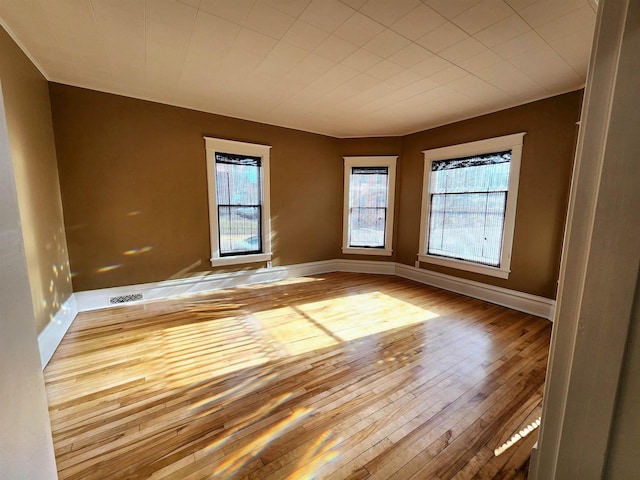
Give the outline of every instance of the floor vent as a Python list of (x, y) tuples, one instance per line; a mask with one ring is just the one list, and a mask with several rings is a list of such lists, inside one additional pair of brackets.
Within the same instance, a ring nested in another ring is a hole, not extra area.
[(142, 293), (138, 293), (134, 294), (125, 295), (110, 297), (109, 300), (109, 305), (113, 305), (131, 302), (143, 300), (143, 296)]

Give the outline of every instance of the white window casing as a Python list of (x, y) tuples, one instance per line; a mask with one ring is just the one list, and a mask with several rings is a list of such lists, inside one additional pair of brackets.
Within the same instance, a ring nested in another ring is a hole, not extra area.
[[(419, 248), (418, 261), (474, 272), (506, 279), (509, 277), (511, 256), (515, 223), (515, 218), (520, 168), (523, 143), (523, 138), (526, 132), (514, 134), (451, 146), (423, 151), (424, 157), (424, 168)], [(428, 254), (431, 207), (431, 180), (432, 162), (501, 152), (511, 150), (507, 197), (504, 218), (499, 266), (495, 267), (479, 263), (440, 256)]]
[[(270, 261), (272, 256), (271, 245), (270, 198), (270, 154), (271, 146), (208, 137), (204, 137), (206, 153), (208, 193), (211, 249), (211, 266), (220, 266)], [(262, 249), (260, 253), (243, 254), (227, 256), (221, 256), (220, 252), (219, 237), (218, 212), (216, 181), (216, 152), (222, 152), (235, 155), (244, 155), (261, 158), (260, 172), (261, 188), (261, 241)]]
[[(355, 157), (344, 157), (344, 197), (343, 220), (343, 241), (342, 252), (345, 254), (356, 254), (367, 255), (388, 256), (392, 255), (393, 226), (394, 216), (395, 194), (396, 164), (397, 156), (359, 156)], [(385, 167), (388, 169), (387, 178), (387, 190), (386, 215), (384, 231), (384, 247), (363, 247), (351, 246), (351, 242), (350, 201), (350, 184), (353, 167)]]

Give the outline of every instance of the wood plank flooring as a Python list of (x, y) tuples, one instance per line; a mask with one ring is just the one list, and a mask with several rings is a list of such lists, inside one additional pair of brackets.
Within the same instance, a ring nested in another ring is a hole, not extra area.
[(60, 479), (190, 479), (213, 478), (272, 479), (416, 479), (525, 478), (530, 451), (537, 438), (537, 430), (496, 458), (492, 451), (540, 415), (551, 328), (546, 320), (395, 277), (336, 273), (269, 284), (250, 286), (183, 298), (79, 314), (45, 371), (55, 449)]

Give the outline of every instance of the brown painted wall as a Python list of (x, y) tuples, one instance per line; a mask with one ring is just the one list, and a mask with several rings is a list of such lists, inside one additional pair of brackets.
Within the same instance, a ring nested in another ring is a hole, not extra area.
[(47, 81), (2, 28), (0, 28), (0, 75), (5, 106), (10, 148), (14, 169), (30, 284), (37, 331), (41, 332), (72, 292), (60, 194), (52, 121)]
[[(556, 286), (581, 94), (576, 92), (403, 137), (340, 139), (56, 84), (50, 84), (50, 88), (67, 234), (75, 291), (157, 281), (211, 271), (210, 257), (205, 153), (203, 135), (272, 145), (271, 189), (274, 266), (337, 258), (397, 261), (413, 266), (418, 248), (423, 162), (421, 150), (526, 131), (517, 211), (511, 277), (507, 280), (423, 264), (425, 268), (554, 299)], [(342, 225), (343, 155), (399, 155), (398, 162), (393, 257), (378, 257), (341, 254)], [(225, 270), (256, 267), (248, 265)]]
[[(207, 197), (206, 162), (203, 135), (271, 145), (271, 202), (274, 266), (337, 258), (340, 254), (342, 199), (342, 166), (337, 139), (329, 137), (51, 83), (50, 88), (58, 154), (63, 204), (75, 291), (164, 280), (211, 270)], [(131, 255), (124, 252), (146, 248), (144, 252)]]
[(424, 263), (422, 268), (549, 298), (555, 298), (562, 242), (577, 130), (575, 123), (579, 120), (582, 95), (582, 91), (577, 91), (411, 135), (404, 138), (400, 188), (400, 209), (398, 235), (398, 261), (413, 266), (418, 251), (424, 150), (525, 131), (518, 197), (510, 276), (507, 280)]

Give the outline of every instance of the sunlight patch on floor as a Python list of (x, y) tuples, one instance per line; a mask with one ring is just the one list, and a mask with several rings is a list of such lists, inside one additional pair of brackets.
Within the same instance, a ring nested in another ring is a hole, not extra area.
[(331, 299), (253, 313), (263, 329), (286, 349), (289, 354), (294, 355), (310, 352), (322, 348), (399, 328), (412, 325), (438, 317), (437, 314), (380, 292), (372, 292)]
[(290, 355), (298, 355), (319, 349), (337, 345), (341, 339), (333, 338), (317, 325), (307, 319), (302, 313), (298, 312), (296, 308), (290, 306), (254, 313), (253, 315), (268, 336), (280, 345)]
[[(307, 304), (299, 307), (304, 312), (344, 341), (354, 340), (362, 337), (412, 325), (438, 317), (437, 314), (380, 292), (372, 292)], [(354, 315), (361, 315), (365, 312), (367, 320), (354, 322), (353, 319)], [(333, 311), (340, 312), (338, 318), (334, 319)]]

